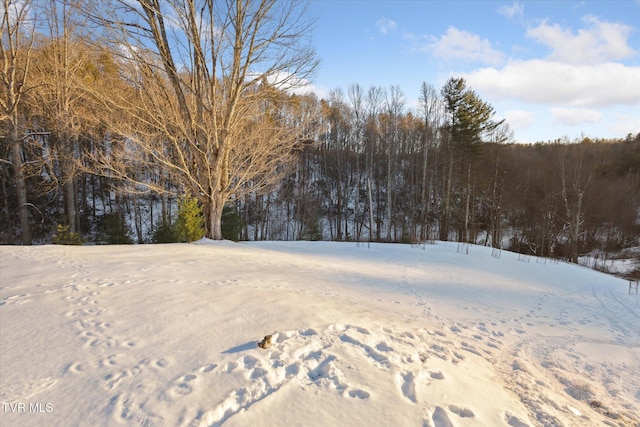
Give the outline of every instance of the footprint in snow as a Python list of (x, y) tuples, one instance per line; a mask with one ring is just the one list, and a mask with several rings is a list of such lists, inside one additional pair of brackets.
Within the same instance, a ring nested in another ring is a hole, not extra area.
[(471, 418), (475, 416), (475, 415), (472, 410), (471, 410), (467, 408), (462, 408), (454, 405), (450, 405), (449, 407), (450, 411), (462, 418)]
[(204, 366), (200, 368), (200, 371), (204, 373), (208, 373), (214, 370), (218, 365), (214, 363), (213, 364), (209, 364)]
[(169, 361), (163, 357), (163, 358), (155, 360), (151, 363), (151, 365), (157, 368), (167, 368), (165, 367), (169, 366)]
[(302, 336), (305, 337), (309, 337), (314, 335), (318, 335), (318, 333), (315, 329), (311, 328), (307, 328), (305, 329), (301, 329), (299, 333), (301, 337)]
[(100, 366), (105, 367), (111, 367), (116, 365), (117, 363), (115, 359), (118, 356), (115, 354), (111, 354), (113, 355), (110, 355), (106, 358), (100, 360)]
[(432, 416), (432, 419), (435, 427), (454, 427), (448, 416), (445, 410), (438, 406), (436, 407)]
[(74, 363), (76, 362), (69, 364), (64, 370), (64, 372), (69, 372), (73, 374), (78, 374), (82, 373), (85, 369), (84, 365), (81, 363)]
[(383, 342), (380, 343), (376, 345), (376, 349), (383, 352), (389, 352), (393, 351), (393, 348)]
[(258, 359), (252, 356), (245, 356), (241, 359), (241, 363), (245, 366), (243, 367), (248, 370), (254, 368), (257, 363), (258, 363)]
[(508, 425), (512, 427), (529, 427), (529, 425), (522, 421), (517, 417), (513, 415), (506, 411), (505, 415), (505, 419)]
[(444, 380), (445, 377), (444, 376), (442, 373), (443, 372), (437, 371), (439, 372), (430, 372), (430, 376), (432, 379), (443, 380)]
[(403, 396), (415, 404), (417, 401), (415, 382), (415, 375), (411, 372), (404, 373), (398, 373), (396, 376), (396, 384), (398, 385)]
[(230, 373), (234, 371), (238, 366), (238, 364), (234, 362), (229, 362), (231, 363), (226, 364), (223, 369), (228, 373)]
[(197, 376), (192, 374), (185, 374), (176, 379), (174, 384), (171, 387), (169, 391), (175, 397), (183, 396), (192, 393), (193, 389), (191, 382), (197, 379)]
[(385, 356), (379, 353), (369, 346), (368, 345), (345, 333), (340, 336), (340, 340), (343, 342), (348, 343), (360, 348), (367, 356), (373, 360), (376, 365), (380, 365), (384, 368), (389, 368), (389, 359)]
[(368, 399), (371, 395), (369, 393), (363, 390), (355, 389), (348, 391), (348, 395), (352, 398), (364, 399)]

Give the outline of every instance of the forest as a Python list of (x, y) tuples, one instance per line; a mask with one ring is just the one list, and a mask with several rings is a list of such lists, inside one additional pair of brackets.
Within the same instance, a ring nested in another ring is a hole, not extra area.
[[(508, 123), (495, 119), (495, 110), (459, 77), (451, 77), (441, 88), (425, 81), (417, 107), (408, 103), (400, 86), (362, 88), (358, 83), (335, 89), (324, 99), (292, 89), (314, 74), (319, 61), (307, 36), (310, 28), (300, 1), (274, 7), (276, 0), (257, 2), (160, 2), (151, 0), (98, 2), (61, 0), (2, 2), (2, 68), (0, 72), (0, 115), (1, 244), (82, 243), (143, 243), (196, 240), (202, 237), (238, 240), (320, 240), (422, 243), (441, 240), (480, 244), (525, 254), (574, 261), (587, 254), (605, 261), (613, 254), (640, 246), (640, 133), (622, 139), (578, 138), (515, 144)], [(179, 33), (180, 43), (170, 39)]]

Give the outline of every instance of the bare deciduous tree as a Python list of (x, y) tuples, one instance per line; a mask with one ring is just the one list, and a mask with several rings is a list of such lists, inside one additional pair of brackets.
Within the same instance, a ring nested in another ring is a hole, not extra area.
[(11, 154), (11, 161), (2, 158), (2, 163), (13, 166), (17, 191), (22, 242), (27, 245), (32, 243), (31, 227), (29, 219), (27, 192), (23, 160), (22, 145), (25, 139), (29, 137), (24, 126), (20, 122), (20, 107), (25, 94), (31, 88), (28, 79), (34, 42), (35, 25), (33, 21), (31, 0), (16, 2), (8, 0), (3, 0), (2, 9), (2, 48), (1, 52), (2, 66), (0, 77), (1, 94), (0, 99), (0, 119), (5, 125), (2, 132)]
[[(113, 133), (121, 138), (120, 159), (133, 156), (135, 164), (144, 169), (163, 168), (202, 204), (206, 219), (207, 237), (221, 239), (221, 217), (224, 204), (242, 190), (258, 191), (279, 180), (278, 171), (304, 136), (306, 124), (292, 118), (297, 112), (287, 104), (292, 98), (282, 94), (306, 81), (317, 65), (314, 51), (306, 42), (311, 26), (305, 19), (303, 3), (297, 1), (253, 0), (214, 1), (178, 0), (115, 0), (101, 3), (94, 13), (100, 23), (117, 34), (117, 45), (123, 52), (122, 64), (127, 67), (135, 97), (123, 96), (110, 106), (127, 114), (118, 126), (113, 126)], [(103, 168), (124, 178), (128, 176), (124, 163), (107, 162), (113, 155), (100, 161)]]
[(434, 146), (438, 131), (442, 125), (441, 121), (444, 114), (442, 101), (439, 98), (437, 90), (430, 84), (423, 82), (421, 88), (420, 101), (425, 127), (423, 142), (422, 172), (421, 191), (421, 219), (423, 222), (421, 230), (421, 240), (429, 238), (430, 224), (429, 226), (428, 214), (431, 209), (431, 186), (428, 176), (429, 154), (429, 149)]
[(571, 262), (577, 263), (579, 254), (578, 243), (584, 218), (584, 208), (585, 196), (596, 173), (601, 165), (602, 161), (598, 159), (597, 152), (587, 145), (564, 145), (560, 163), (561, 195), (566, 214), (565, 219), (569, 229), (569, 258)]
[(88, 137), (87, 125), (92, 122), (88, 118), (93, 115), (93, 109), (84, 93), (83, 87), (94, 79), (95, 59), (93, 53), (86, 44), (82, 43), (78, 31), (80, 24), (77, 20), (77, 0), (41, 0), (44, 22), (42, 31), (48, 31), (50, 39), (40, 44), (34, 58), (32, 76), (38, 83), (31, 98), (32, 108), (40, 118), (39, 124), (47, 129), (47, 138), (49, 155), (42, 159), (48, 170), (48, 177), (54, 181), (53, 189), (57, 191), (60, 185), (63, 191), (65, 211), (70, 232), (79, 232), (78, 200), (76, 179), (78, 172), (76, 165), (80, 155), (80, 139)]

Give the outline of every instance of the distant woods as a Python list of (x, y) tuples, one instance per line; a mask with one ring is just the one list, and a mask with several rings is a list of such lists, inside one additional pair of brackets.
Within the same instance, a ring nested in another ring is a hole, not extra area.
[[(409, 105), (399, 86), (335, 89), (324, 100), (294, 89), (314, 72), (317, 60), (308, 40), (309, 27), (301, 3), (249, 2), (203, 2), (200, 8), (189, 2), (124, 1), (90, 2), (55, 0), (17, 3), (3, 0), (2, 39), (0, 159), (1, 201), (0, 242), (29, 244), (56, 241), (141, 243), (183, 239), (171, 227), (178, 221), (178, 200), (193, 199), (188, 215), (201, 218), (205, 237), (241, 240), (311, 240), (421, 242), (439, 239), (482, 244), (528, 254), (577, 261), (579, 256), (597, 250), (600, 257), (640, 243), (640, 133), (620, 140), (561, 139), (528, 145), (513, 144), (508, 124), (495, 119), (493, 108), (460, 78), (450, 78), (440, 89), (424, 82), (417, 107)], [(35, 7), (44, 18), (34, 26)], [(72, 237), (61, 240), (61, 231)]]
[(528, 145), (512, 143), (510, 132), (505, 123), (494, 121), (489, 105), (479, 100), (476, 94), (464, 88), (466, 103), (453, 107), (445, 101), (452, 79), (439, 91), (425, 83), (419, 109), (410, 112), (405, 105), (398, 109), (398, 89), (371, 88), (365, 92), (355, 84), (345, 93), (337, 89), (321, 102), (323, 112), (318, 143), (305, 149), (299, 156), (294, 173), (285, 179), (277, 192), (237, 203), (238, 212), (244, 217), (246, 239), (305, 239), (313, 237), (335, 240), (367, 240), (410, 243), (434, 240), (449, 240), (487, 245), (537, 256), (561, 258), (577, 262), (578, 256), (598, 249), (601, 257), (640, 243), (640, 134), (621, 140), (560, 140)]

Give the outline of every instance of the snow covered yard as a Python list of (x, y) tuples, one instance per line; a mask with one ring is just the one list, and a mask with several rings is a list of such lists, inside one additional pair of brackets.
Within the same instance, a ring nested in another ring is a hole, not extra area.
[[(460, 426), (640, 426), (640, 295), (628, 295), (628, 282), (578, 266), (523, 258), (505, 251), (495, 258), (490, 248), (471, 246), (467, 256), (450, 243), (423, 246), (314, 242), (262, 242), (240, 243), (203, 241), (198, 244), (72, 247), (64, 246), (0, 247), (0, 426), (98, 426), (129, 425), (160, 426)], [(273, 334), (273, 346), (263, 350), (255, 344), (267, 334)]]

